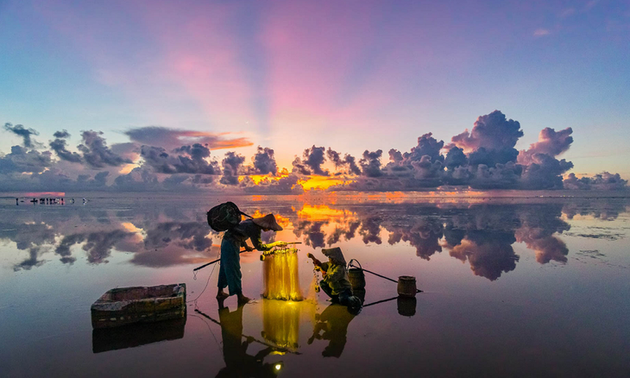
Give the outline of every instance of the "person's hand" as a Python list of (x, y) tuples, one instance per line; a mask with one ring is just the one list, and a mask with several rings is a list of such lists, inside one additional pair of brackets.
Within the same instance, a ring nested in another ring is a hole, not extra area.
[(275, 245), (279, 247), (282, 247), (287, 246), (287, 242), (282, 241), (279, 241), (275, 242)]
[(311, 253), (307, 253), (307, 257), (313, 259), (314, 257)]
[(253, 248), (249, 246), (245, 246), (245, 250), (248, 252), (254, 251), (254, 248)]

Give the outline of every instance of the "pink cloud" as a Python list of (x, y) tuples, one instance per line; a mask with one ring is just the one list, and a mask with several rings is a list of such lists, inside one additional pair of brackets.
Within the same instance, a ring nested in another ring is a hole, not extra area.
[(536, 37), (540, 37), (545, 36), (550, 34), (550, 32), (548, 29), (538, 28), (540, 29), (536, 29), (533, 34)]

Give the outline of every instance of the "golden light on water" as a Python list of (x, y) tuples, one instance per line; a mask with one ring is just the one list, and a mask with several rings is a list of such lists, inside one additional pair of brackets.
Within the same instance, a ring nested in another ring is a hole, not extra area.
[(311, 176), (304, 180), (299, 180), (298, 183), (301, 184), (304, 190), (323, 190), (327, 189), (332, 186), (345, 184), (346, 180), (332, 178), (325, 176)]
[(276, 176), (274, 176), (270, 174), (266, 175), (250, 175), (244, 176), (246, 175), (239, 176), (239, 182), (242, 182), (247, 176), (254, 184), (258, 185), (262, 182), (268, 181), (266, 182), (276, 181), (280, 180), (282, 178), (289, 176), (289, 171), (285, 169), (281, 169)]
[(313, 221), (322, 220), (327, 220), (333, 218), (342, 218), (350, 216), (354, 216), (354, 213), (346, 210), (333, 209), (326, 205), (311, 205), (305, 204), (297, 213), (299, 218), (305, 219)]
[(279, 347), (294, 351), (298, 349), (300, 317), (301, 305), (290, 302), (274, 300), (263, 300), (263, 336), (265, 340)]

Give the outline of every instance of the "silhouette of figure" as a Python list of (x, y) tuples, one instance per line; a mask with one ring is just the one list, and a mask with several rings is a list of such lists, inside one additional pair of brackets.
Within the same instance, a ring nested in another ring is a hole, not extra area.
[[(247, 303), (251, 299), (242, 294), (242, 276), (240, 264), (240, 246), (244, 247), (248, 251), (252, 251), (255, 249), (261, 251), (266, 251), (271, 249), (275, 246), (285, 246), (287, 243), (280, 241), (268, 244), (261, 243), (261, 232), (270, 230), (277, 231), (282, 231), (283, 229), (277, 222), (273, 214), (269, 214), (264, 217), (249, 219), (241, 222), (236, 226), (225, 232), (221, 245), (221, 262), (219, 271), (217, 299), (220, 300), (236, 294), (238, 298), (238, 303)], [(247, 246), (246, 239), (250, 239), (254, 248)], [(226, 287), (228, 288), (228, 293), (223, 292)]]
[(325, 357), (340, 357), (344, 349), (346, 342), (348, 325), (354, 319), (356, 315), (350, 312), (346, 306), (338, 304), (331, 304), (320, 314), (316, 316), (317, 321), (314, 327), (313, 334), (306, 343), (311, 344), (315, 339), (322, 340), (328, 340), (329, 344), (324, 349), (321, 354)]
[(255, 341), (253, 337), (247, 337), (245, 341), (242, 341), (243, 323), (243, 304), (239, 304), (236, 310), (230, 312), (228, 308), (223, 305), (224, 300), (218, 300), (219, 306), (219, 315), (223, 344), (223, 355), (226, 366), (218, 372), (217, 377), (276, 377), (276, 373), (280, 370), (282, 363), (267, 363), (263, 364), (263, 359), (275, 350), (270, 347), (262, 350), (255, 355), (248, 355), (247, 351), (249, 344)]
[(313, 262), (314, 266), (322, 272), (323, 280), (320, 281), (320, 288), (331, 298), (334, 303), (340, 303), (358, 311), (362, 303), (360, 299), (353, 295), (352, 288), (348, 275), (347, 264), (340, 248), (339, 247), (328, 249), (322, 249), (322, 253), (329, 258), (329, 262), (322, 262), (317, 259), (310, 253), (306, 254)]

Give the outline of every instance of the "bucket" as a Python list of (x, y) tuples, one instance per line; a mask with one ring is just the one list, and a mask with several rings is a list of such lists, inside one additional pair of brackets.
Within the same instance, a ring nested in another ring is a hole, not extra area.
[[(360, 263), (356, 259), (352, 259), (348, 265), (349, 266), (348, 273), (348, 278), (352, 287), (353, 291), (356, 290), (363, 290), (365, 287), (365, 278), (363, 270)], [(358, 266), (353, 265), (353, 262), (357, 262)]]
[(397, 288), (397, 291), (400, 296), (407, 297), (415, 297), (417, 292), (416, 282), (416, 278), (412, 276), (399, 276)]

